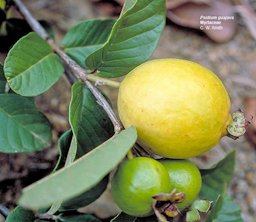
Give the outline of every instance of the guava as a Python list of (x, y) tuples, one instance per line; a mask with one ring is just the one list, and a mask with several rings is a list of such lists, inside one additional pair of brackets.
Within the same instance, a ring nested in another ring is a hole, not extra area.
[(170, 193), (170, 183), (169, 176), (167, 171), (163, 165), (157, 161), (153, 159), (145, 157), (136, 157), (121, 164), (119, 168), (113, 177), (111, 185), (112, 195), (115, 202), (121, 210), (130, 215), (138, 217), (143, 217), (151, 215), (154, 213), (152, 206), (153, 206), (153, 199), (152, 197), (160, 193)]
[(142, 146), (151, 150), (158, 155), (169, 158), (182, 159), (196, 156), (210, 149), (220, 141), (221, 137), (227, 134), (227, 127), (230, 123), (232, 119), (229, 113), (230, 109), (230, 101), (229, 96), (221, 80), (210, 70), (194, 62), (178, 59), (159, 59), (149, 61), (137, 67), (133, 70), (125, 77), (120, 86), (118, 96), (118, 110), (121, 121), (125, 127), (133, 126), (137, 128), (139, 142)]
[(187, 207), (192, 204), (195, 199), (197, 198), (199, 193), (201, 189), (202, 181), (201, 175), (199, 170), (195, 164), (188, 160), (161, 160), (160, 163), (165, 167), (169, 174), (170, 179), (171, 189), (176, 189), (177, 192), (181, 192), (185, 193), (185, 199), (180, 203), (175, 205), (177, 206), (177, 207), (182, 209)]

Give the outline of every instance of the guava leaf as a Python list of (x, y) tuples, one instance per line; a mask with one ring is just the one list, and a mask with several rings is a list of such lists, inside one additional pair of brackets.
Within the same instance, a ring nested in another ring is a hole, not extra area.
[(122, 212), (119, 214), (110, 221), (111, 222), (135, 222), (137, 221), (137, 217), (128, 215), (123, 212)]
[(4, 70), (5, 76), (12, 90), (16, 93), (25, 96), (35, 96), (40, 94), (46, 91), (60, 78), (64, 71), (63, 65), (62, 65), (58, 56), (52, 52), (52, 50), (50, 46), (34, 32), (31, 32), (17, 41), (8, 54), (4, 64)]
[(66, 162), (66, 158), (68, 154), (69, 149), (71, 142), (73, 134), (71, 129), (68, 130), (62, 134), (58, 141), (59, 157), (55, 167), (53, 171), (56, 171), (64, 166)]
[(75, 215), (65, 216), (61, 216), (55, 221), (58, 222), (76, 222), (80, 221), (87, 222), (100, 222), (102, 221), (97, 218), (91, 215), (87, 214), (81, 214), (79, 215)]
[[(127, 215), (126, 213), (122, 212), (119, 214), (110, 221), (111, 222), (156, 222), (157, 220), (156, 216), (152, 215), (154, 216), (144, 217), (138, 217)], [(170, 222), (173, 220), (169, 220), (169, 222)]]
[(0, 93), (5, 93), (6, 80), (4, 74), (3, 70), (3, 66), (0, 62)]
[(202, 182), (203, 180), (201, 191), (199, 195), (201, 199), (206, 199), (211, 201), (215, 201), (219, 195), (223, 193), (230, 182), (232, 180), (234, 172), (235, 160), (235, 151), (233, 151), (226, 155), (226, 157), (217, 163), (218, 164), (211, 169), (203, 170), (201, 170), (202, 178)]
[(34, 213), (32, 211), (28, 210), (25, 209), (19, 206), (17, 207), (12, 211), (10, 213), (6, 219), (5, 222), (34, 222), (35, 218)]
[(1, 124), (0, 133), (0, 152), (10, 153), (25, 152), (29, 152), (38, 151), (43, 149), (50, 145), (51, 141), (51, 129), (50, 124), (44, 115), (37, 110), (33, 101), (29, 98), (24, 97), (14, 94), (0, 94), (0, 126)]
[(213, 207), (207, 217), (207, 218), (206, 222), (242, 222), (244, 221), (241, 216), (241, 210), (239, 206), (234, 202), (232, 200), (228, 195), (224, 194), (218, 197)]
[(69, 111), (69, 120), (73, 133), (77, 140), (78, 147), (77, 158), (83, 155), (102, 143), (111, 137), (114, 133), (114, 129), (111, 121), (101, 106), (97, 102), (95, 98), (87, 87), (81, 82), (77, 82), (72, 86), (71, 99)]
[(107, 175), (110, 171), (114, 169), (119, 162), (124, 158), (126, 154), (136, 141), (137, 135), (135, 128), (131, 127), (116, 135), (74, 162), (70, 165), (57, 171), (49, 176), (42, 179), (31, 185), (23, 190), (23, 193), (19, 201), (20, 205), (26, 208), (33, 209), (38, 209), (46, 207), (57, 201), (64, 201), (74, 197), (92, 188)]
[[(85, 206), (89, 204), (98, 198), (105, 190), (107, 186), (108, 182), (108, 176), (105, 176), (100, 182), (90, 189), (66, 201), (61, 204), (60, 211), (77, 209), (81, 207)], [(59, 159), (54, 171), (55, 171), (61, 168), (65, 165), (66, 161), (66, 157), (67, 157), (72, 138), (73, 135), (71, 129), (67, 131), (60, 137), (59, 144), (59, 150), (60, 154)]]
[(105, 191), (108, 184), (108, 175), (107, 175), (97, 184), (87, 191), (84, 192), (62, 203), (60, 208), (59, 211), (74, 210), (88, 205), (100, 197), (101, 194)]
[(101, 48), (106, 41), (112, 29), (115, 20), (111, 19), (95, 19), (93, 20), (87, 20), (80, 23), (75, 26), (68, 31), (64, 37), (62, 41), (66, 53), (78, 63), (81, 67), (86, 68), (85, 61), (86, 57), (98, 49)]
[[(72, 135), (74, 135), (78, 142), (77, 145), (77, 152), (76, 159), (83, 155), (107, 140), (114, 134), (113, 126), (105, 111), (103, 109), (96, 101), (95, 97), (91, 93), (81, 82), (76, 82), (72, 87), (69, 117), (71, 126), (74, 133), (69, 130), (60, 138), (59, 145), (60, 152), (60, 156), (56, 169), (64, 166), (66, 162), (66, 158), (71, 149), (70, 144), (71, 146)], [(91, 189), (63, 203), (60, 210), (71, 209), (76, 209), (83, 206), (87, 205), (99, 197), (100, 195), (106, 188), (108, 180), (107, 175), (104, 179)]]
[(126, 0), (122, 13), (114, 25), (107, 41), (102, 48), (99, 49), (87, 57), (86, 62), (87, 67), (92, 70), (97, 70), (99, 76), (106, 77), (116, 77), (124, 75), (134, 68), (148, 59), (151, 55), (156, 47), (165, 24), (165, 16), (166, 6), (165, 8), (166, 1), (162, 0), (155, 1), (149, 0)]

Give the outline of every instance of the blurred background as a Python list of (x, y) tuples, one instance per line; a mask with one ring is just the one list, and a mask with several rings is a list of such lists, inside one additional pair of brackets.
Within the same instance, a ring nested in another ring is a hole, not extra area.
[[(247, 131), (245, 136), (235, 141), (225, 137), (218, 146), (200, 158), (194, 159), (200, 167), (206, 167), (224, 157), (225, 153), (233, 149), (237, 150), (236, 173), (229, 191), (241, 207), (244, 221), (249, 222), (256, 222), (256, 86), (256, 0), (167, 0), (167, 24), (156, 50), (151, 58), (162, 58), (171, 57), (187, 59), (197, 62), (209, 68), (219, 76), (227, 88), (232, 102), (232, 112), (242, 108), (251, 123), (247, 127)], [(51, 172), (58, 157), (57, 142), (58, 137), (69, 127), (67, 119), (68, 106), (70, 97), (70, 86), (63, 78), (46, 93), (36, 98), (40, 109), (47, 115), (53, 126), (53, 142), (51, 147), (44, 151), (31, 154), (18, 154), (12, 155), (0, 154), (0, 203), (10, 209), (14, 208), (22, 188)], [(61, 39), (68, 29), (85, 19), (104, 17), (118, 17), (124, 0), (23, 0), (36, 18), (48, 21), (54, 30), (56, 42), (60, 43)], [(115, 212), (115, 208), (103, 201), (109, 197), (107, 192), (102, 200), (97, 202), (97, 207), (103, 207), (99, 216), (106, 217)], [(116, 109), (117, 90), (104, 88), (105, 93), (111, 98), (114, 108)], [(211, 25), (211, 23), (216, 15), (218, 24)], [(0, 53), (0, 61), (4, 62), (5, 54)], [(93, 205), (89, 210), (96, 209)], [(4, 221), (0, 216), (0, 221)]]

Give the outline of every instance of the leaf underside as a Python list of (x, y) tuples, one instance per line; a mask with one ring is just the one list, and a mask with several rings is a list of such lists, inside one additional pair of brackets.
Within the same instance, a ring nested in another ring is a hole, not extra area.
[(31, 209), (37, 209), (47, 207), (56, 201), (64, 201), (74, 197), (92, 188), (108, 174), (125, 156), (128, 151), (134, 144), (137, 138), (136, 131), (135, 129), (131, 127), (114, 136), (110, 139), (74, 162), (70, 166), (61, 169), (24, 189), (21, 198), (19, 202), (21, 206)]

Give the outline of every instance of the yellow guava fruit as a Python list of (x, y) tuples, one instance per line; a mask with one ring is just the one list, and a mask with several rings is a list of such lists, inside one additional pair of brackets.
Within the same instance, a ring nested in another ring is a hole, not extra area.
[(149, 61), (137, 67), (129, 73), (121, 83), (118, 96), (118, 110), (121, 121), (125, 127), (134, 126), (138, 132), (138, 141), (142, 146), (151, 150), (156, 154), (165, 157), (182, 159), (196, 156), (212, 148), (227, 132), (226, 128), (232, 119), (229, 113), (230, 107), (230, 101), (229, 96), (224, 86), (219, 78), (212, 72), (206, 68), (194, 62), (178, 59), (159, 59)]

